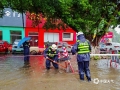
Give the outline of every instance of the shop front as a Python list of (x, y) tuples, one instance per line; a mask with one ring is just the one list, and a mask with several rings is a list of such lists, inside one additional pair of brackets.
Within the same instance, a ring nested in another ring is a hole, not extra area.
[(20, 39), (24, 38), (24, 29), (23, 28), (9, 27), (5, 26), (7, 27), (0, 27), (0, 40), (8, 41), (9, 43), (14, 44), (12, 43), (16, 40), (14, 39)]
[(39, 30), (36, 28), (30, 28), (26, 27), (25, 30), (25, 36), (30, 36), (32, 38), (31, 41), (31, 45), (34, 46), (40, 46), (38, 47), (43, 48), (45, 43), (48, 41), (52, 43), (61, 42), (69, 42), (67, 43), (73, 45), (76, 41), (76, 32), (72, 31), (74, 30), (69, 29), (65, 31), (61, 30), (56, 30), (58, 29), (54, 30), (48, 30), (48, 31), (43, 29), (39, 29)]
[[(25, 16), (24, 14), (22, 19), (22, 14), (19, 13), (11, 10), (10, 8), (5, 8), (5, 14), (2, 19), (1, 17), (0, 20), (0, 40), (8, 41), (9, 43), (13, 44), (14, 40), (16, 39), (20, 39), (24, 38), (25, 34), (24, 36), (24, 31), (25, 23), (24, 25), (25, 21)], [(24, 18), (24, 22), (23, 20)]]
[(69, 28), (65, 30), (60, 30), (56, 29), (52, 30), (46, 30), (42, 28), (45, 22), (45, 20), (46, 19), (42, 18), (41, 22), (38, 26), (34, 27), (32, 27), (32, 16), (30, 21), (30, 17), (28, 16), (26, 16), (26, 25), (25, 32), (25, 36), (30, 36), (32, 38), (31, 41), (31, 45), (34, 46), (38, 45), (38, 47), (43, 48), (45, 43), (48, 41), (52, 43), (61, 42), (68, 42), (68, 44), (72, 44), (71, 45), (75, 43), (76, 41), (76, 33), (73, 29)]

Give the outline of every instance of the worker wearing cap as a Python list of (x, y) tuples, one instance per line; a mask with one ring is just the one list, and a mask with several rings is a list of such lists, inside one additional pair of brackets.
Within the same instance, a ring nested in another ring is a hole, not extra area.
[(73, 55), (77, 53), (77, 58), (78, 68), (79, 72), (80, 80), (84, 80), (84, 74), (85, 72), (88, 81), (91, 81), (91, 77), (89, 67), (90, 56), (91, 48), (90, 42), (87, 40), (86, 39), (84, 36), (83, 32), (78, 32), (77, 35), (77, 41), (73, 46), (71, 50), (71, 51)]
[(55, 69), (59, 69), (58, 63), (57, 65), (55, 62), (58, 62), (59, 54), (58, 56), (59, 52), (57, 49), (57, 46), (55, 44), (51, 44), (53, 45), (49, 47), (44, 51), (44, 56), (46, 59), (46, 69), (49, 70), (51, 65), (51, 60), (50, 62), (49, 58), (53, 60), (53, 62), (52, 63)]

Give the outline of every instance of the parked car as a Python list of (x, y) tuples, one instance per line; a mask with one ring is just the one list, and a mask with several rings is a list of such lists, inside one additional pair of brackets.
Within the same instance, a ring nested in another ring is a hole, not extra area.
[(45, 48), (40, 48), (37, 46), (31, 46), (30, 49), (30, 54), (32, 55), (36, 55), (39, 54), (37, 55), (43, 54), (43, 50), (44, 52)]
[(4, 41), (0, 40), (0, 52), (8, 53), (9, 49), (11, 47), (11, 43), (10, 45), (7, 41)]
[(120, 43), (114, 42), (110, 43), (106, 43), (106, 47), (104, 47), (108, 50), (116, 50), (120, 51)]
[(110, 42), (112, 43), (107, 43), (100, 47), (101, 52), (102, 51), (115, 50), (120, 51), (120, 43), (114, 42)]
[(67, 47), (68, 48), (66, 48), (68, 52), (71, 52), (71, 48), (73, 47), (66, 42), (58, 42), (57, 44), (56, 42), (58, 50), (61, 52), (62, 52), (62, 48), (63, 44)]
[(103, 43), (101, 44), (99, 44), (100, 50), (101, 51), (106, 51), (106, 47), (105, 49), (106, 45)]
[(23, 48), (22, 44), (19, 48), (18, 46), (18, 42), (19, 44), (20, 39), (16, 39), (13, 44), (12, 48), (12, 52), (13, 54), (18, 53), (18, 52), (23, 53)]

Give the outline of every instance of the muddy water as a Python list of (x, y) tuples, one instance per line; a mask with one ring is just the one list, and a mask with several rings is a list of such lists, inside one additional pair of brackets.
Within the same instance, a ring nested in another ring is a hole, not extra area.
[[(16, 57), (12, 56), (12, 58), (10, 55), (1, 59), (0, 57), (0, 90), (120, 90), (120, 66), (118, 65), (117, 64), (117, 68), (114, 63), (112, 63), (112, 67), (110, 67), (109, 62), (108, 60), (99, 60), (97, 61), (91, 60), (90, 64), (90, 68), (91, 72), (92, 80), (91, 82), (87, 82), (87, 80), (86, 80), (83, 82), (79, 80), (79, 76), (77, 72), (77, 65), (74, 55), (72, 58), (71, 62), (76, 72), (74, 73), (67, 73), (62, 69), (59, 70), (61, 71), (55, 71), (53, 67), (52, 68), (48, 73), (45, 69), (44, 63), (44, 59), (42, 56), (36, 57), (30, 57), (30, 63), (31, 67), (27, 68), (23, 68), (24, 63), (23, 61), (23, 57)], [(63, 64), (65, 63), (60, 63)]]

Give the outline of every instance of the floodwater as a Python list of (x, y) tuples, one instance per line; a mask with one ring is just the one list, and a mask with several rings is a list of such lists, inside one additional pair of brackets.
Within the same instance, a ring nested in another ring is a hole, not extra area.
[[(120, 66), (118, 65), (117, 64), (117, 68), (114, 63), (112, 63), (112, 67), (110, 67), (109, 62), (110, 61), (106, 59), (100, 60), (94, 61), (96, 60), (91, 60), (90, 65), (90, 69), (91, 71), (92, 81), (88, 83), (86, 79), (84, 82), (79, 80), (79, 76), (77, 72), (77, 65), (76, 61), (75, 56), (72, 56), (71, 63), (75, 71), (75, 73), (67, 73), (60, 67), (61, 68), (59, 71), (59, 72), (54, 70), (53, 66), (52, 68), (48, 73), (45, 69), (45, 61), (43, 57), (44, 56), (31, 56), (30, 59), (30, 63), (31, 67), (27, 68), (23, 68), (24, 64), (23, 60), (23, 56), (17, 55), (9, 55), (5, 56), (1, 56), (0, 59), (0, 90), (120, 90)], [(64, 65), (63, 61), (61, 64)]]

